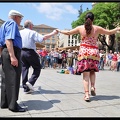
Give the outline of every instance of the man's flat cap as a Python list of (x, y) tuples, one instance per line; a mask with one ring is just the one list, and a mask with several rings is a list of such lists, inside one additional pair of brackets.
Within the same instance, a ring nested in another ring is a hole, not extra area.
[(24, 17), (21, 13), (15, 10), (10, 10), (9, 14), (7, 15), (9, 16), (13, 16), (18, 15), (16, 16)]

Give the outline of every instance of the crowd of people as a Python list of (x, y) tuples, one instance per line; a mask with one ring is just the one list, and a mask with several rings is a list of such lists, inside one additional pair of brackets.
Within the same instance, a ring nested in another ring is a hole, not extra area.
[(59, 50), (59, 48), (52, 48), (51, 51), (46, 49), (47, 48), (42, 48), (44, 49), (40, 49), (36, 50), (40, 58), (40, 62), (42, 66), (42, 69), (44, 69), (48, 67), (51, 68), (55, 69), (57, 68), (62, 69), (66, 69), (70, 67), (72, 67), (76, 68), (77, 66), (77, 59), (78, 51), (77, 49), (73, 50), (70, 49), (66, 50)]
[[(36, 52), (38, 53), (41, 65), (42, 65), (42, 69), (49, 68), (58, 69), (56, 68), (61, 69), (69, 69), (71, 67), (75, 68), (73, 69), (76, 70), (77, 68), (77, 63), (78, 59), (77, 58), (78, 54), (78, 50), (77, 48), (74, 50), (69, 49), (67, 50), (59, 50), (59, 48), (52, 48), (51, 51), (46, 49), (47, 48), (40, 48), (42, 49), (37, 49)], [(120, 65), (120, 52), (114, 52), (111, 50), (108, 52), (107, 52), (103, 50), (99, 50), (100, 60), (99, 59), (99, 64), (98, 66), (99, 70), (103, 70), (105, 69), (104, 67), (106, 66), (106, 69), (113, 71), (119, 71)]]
[[(42, 35), (33, 30), (33, 24), (31, 20), (26, 20), (24, 23), (24, 29), (19, 31), (19, 27), (22, 19), (24, 16), (19, 12), (15, 10), (11, 10), (8, 15), (10, 19), (3, 23), (0, 29), (0, 51), (2, 67), (1, 76), (1, 108), (4, 109), (6, 108), (13, 112), (25, 112), (26, 110), (20, 106), (17, 102), (19, 95), (20, 81), (22, 75), (22, 86), (25, 92), (34, 92), (34, 85), (39, 76), (40, 76), (41, 70), (45, 68), (47, 62), (47, 66), (56, 69), (56, 67), (63, 68), (72, 67), (76, 68), (77, 72), (83, 73), (83, 82), (84, 90), (85, 94), (84, 99), (86, 102), (90, 102), (90, 97), (89, 90), (92, 96), (96, 96), (95, 86), (96, 76), (95, 72), (99, 72), (99, 68), (100, 70), (105, 57), (101, 50), (99, 55), (99, 49), (97, 45), (98, 35), (101, 34), (105, 34), (109, 35), (114, 34), (118, 31), (120, 31), (120, 27), (111, 30), (105, 29), (99, 26), (93, 25), (94, 18), (94, 14), (92, 12), (88, 12), (85, 17), (85, 21), (84, 25), (81, 25), (73, 29), (69, 30), (61, 30), (57, 29), (50, 33), (45, 35)], [(70, 49), (67, 51), (61, 51), (57, 48), (55, 48), (50, 51), (46, 51), (46, 49), (40, 50), (36, 50), (35, 42), (41, 42), (49, 38), (54, 35), (59, 33), (67, 35), (80, 34), (81, 36), (81, 41), (79, 50), (71, 51)], [(106, 58), (106, 65), (110, 65), (110, 70), (115, 70), (118, 60), (120, 66), (119, 55), (117, 55), (115, 51), (114, 54), (111, 53), (107, 55), (110, 60)], [(28, 78), (29, 68), (31, 67), (33, 68), (33, 72), (30, 78)], [(102, 69), (105, 68), (103, 64)], [(109, 55), (112, 54), (112, 57)]]
[(120, 52), (114, 52), (111, 50), (108, 52), (103, 51), (105, 50), (100, 50), (100, 57), (99, 68), (100, 70), (104, 70), (104, 66), (107, 66), (108, 69), (112, 71), (119, 71), (120, 67)]

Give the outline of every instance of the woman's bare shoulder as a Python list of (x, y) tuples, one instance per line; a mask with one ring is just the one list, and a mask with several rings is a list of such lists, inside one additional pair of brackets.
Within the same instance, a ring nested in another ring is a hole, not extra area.
[(79, 32), (84, 29), (84, 25), (79, 25), (81, 26), (77, 26), (76, 28)]
[(80, 25), (80, 26), (75, 27), (79, 29), (80, 29), (84, 27), (84, 25)]
[(96, 29), (103, 28), (101, 26), (94, 25), (92, 26)]

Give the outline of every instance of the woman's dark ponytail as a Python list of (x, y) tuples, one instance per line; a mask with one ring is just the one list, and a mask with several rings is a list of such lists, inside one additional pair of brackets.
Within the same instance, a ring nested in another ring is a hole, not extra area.
[(88, 36), (91, 32), (92, 28), (92, 23), (94, 19), (94, 14), (92, 12), (88, 12), (90, 13), (87, 13), (85, 18), (85, 22), (84, 26), (85, 26), (86, 33)]

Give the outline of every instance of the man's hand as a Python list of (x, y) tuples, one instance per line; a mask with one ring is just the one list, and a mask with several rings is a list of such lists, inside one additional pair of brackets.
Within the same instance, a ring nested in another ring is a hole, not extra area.
[(61, 30), (57, 29), (56, 30), (57, 32), (61, 32)]
[(53, 31), (54, 34), (58, 34), (58, 30), (56, 29), (54, 30)]
[(18, 61), (16, 57), (14, 56), (9, 58), (11, 59), (11, 64), (14, 66), (18, 67)]

